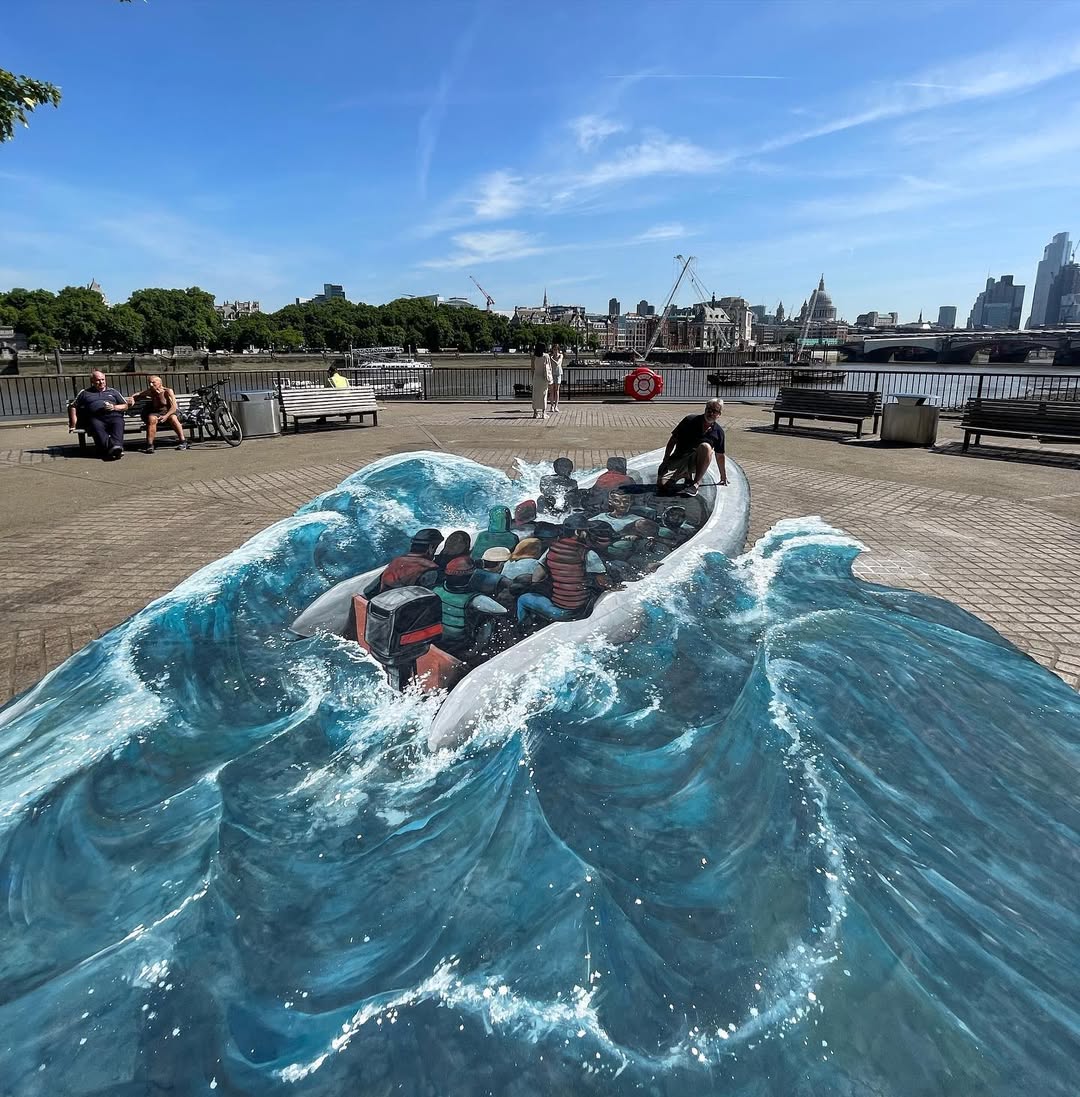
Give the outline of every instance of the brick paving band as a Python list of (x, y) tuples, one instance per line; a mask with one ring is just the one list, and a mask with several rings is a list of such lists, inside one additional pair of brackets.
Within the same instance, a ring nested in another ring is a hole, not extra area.
[[(580, 468), (602, 467), (609, 455), (637, 453), (662, 445), (675, 422), (698, 406), (576, 405), (538, 422), (518, 409), (486, 404), (387, 405), (377, 429), (332, 425), (278, 438), (250, 440), (237, 450), (209, 442), (186, 453), (171, 453), (167, 438), (152, 458), (131, 448), (123, 462), (107, 464), (79, 455), (63, 427), (51, 425), (0, 428), (0, 520), (6, 581), (0, 589), (0, 703), (26, 689), (74, 652), (183, 580), (364, 465), (390, 453), (429, 449), (454, 453), (513, 473), (515, 458), (541, 462), (565, 454)], [(867, 545), (853, 567), (860, 578), (947, 598), (981, 618), (1076, 689), (1080, 682), (1080, 482), (1080, 455), (1066, 448), (1008, 441), (962, 456), (956, 425), (944, 424), (936, 450), (892, 448), (819, 428), (775, 434), (764, 406), (728, 403), (724, 416), (729, 450), (745, 467), (752, 487), (751, 541), (780, 519), (815, 514)]]

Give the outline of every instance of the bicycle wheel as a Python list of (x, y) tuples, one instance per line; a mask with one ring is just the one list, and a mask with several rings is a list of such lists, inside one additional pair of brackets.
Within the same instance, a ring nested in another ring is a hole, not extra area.
[(243, 439), (241, 428), (228, 407), (223, 404), (214, 409), (213, 419), (215, 428), (219, 435), (232, 447), (240, 445)]

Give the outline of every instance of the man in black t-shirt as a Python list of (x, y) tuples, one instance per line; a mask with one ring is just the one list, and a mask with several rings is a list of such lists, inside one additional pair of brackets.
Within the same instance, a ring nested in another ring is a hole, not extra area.
[(725, 435), (718, 422), (723, 410), (723, 400), (711, 399), (705, 406), (704, 414), (686, 416), (676, 426), (669, 439), (662, 462), (657, 472), (657, 493), (672, 495), (680, 484), (684, 485), (682, 494), (695, 496), (714, 456), (720, 473), (720, 485), (727, 485), (725, 457)]
[(98, 455), (104, 460), (118, 460), (123, 456), (124, 412), (128, 406), (126, 398), (114, 388), (108, 387), (105, 375), (99, 369), (91, 373), (89, 387), (82, 390), (68, 406), (69, 431), (74, 431), (77, 426), (83, 427), (92, 435)]

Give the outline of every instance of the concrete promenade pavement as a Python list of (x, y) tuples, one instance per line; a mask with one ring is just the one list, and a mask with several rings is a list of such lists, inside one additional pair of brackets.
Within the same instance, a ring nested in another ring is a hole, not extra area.
[[(6, 576), (0, 594), (0, 704), (27, 688), (74, 652), (204, 566), (378, 457), (411, 450), (443, 450), (511, 471), (516, 456), (535, 462), (567, 454), (578, 468), (602, 467), (608, 455), (638, 453), (664, 444), (675, 422), (701, 405), (577, 403), (541, 423), (521, 404), (387, 403), (378, 427), (332, 424), (274, 438), (249, 440), (233, 451), (223, 443), (198, 443), (188, 452), (174, 452), (167, 431), (150, 457), (132, 437), (124, 460), (108, 464), (82, 455), (62, 424), (0, 426), (0, 546)], [(752, 487), (751, 541), (781, 518), (818, 515), (868, 546), (854, 566), (859, 577), (944, 597), (970, 610), (1075, 688), (1080, 684), (1080, 449), (987, 438), (991, 445), (962, 455), (956, 423), (943, 422), (936, 450), (889, 447), (822, 426), (773, 433), (766, 406), (729, 402), (724, 413), (729, 452), (745, 467)]]

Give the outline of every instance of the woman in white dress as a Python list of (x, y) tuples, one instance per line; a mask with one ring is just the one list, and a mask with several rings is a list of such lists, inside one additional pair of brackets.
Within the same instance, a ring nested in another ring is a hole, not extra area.
[(552, 365), (547, 345), (539, 342), (534, 347), (532, 362), (532, 396), (533, 418), (544, 419), (550, 387), (552, 383)]
[(554, 413), (559, 412), (559, 402), (560, 388), (563, 378), (563, 353), (560, 344), (555, 343), (552, 349), (551, 358), (551, 383), (548, 390), (547, 401), (549, 410)]

